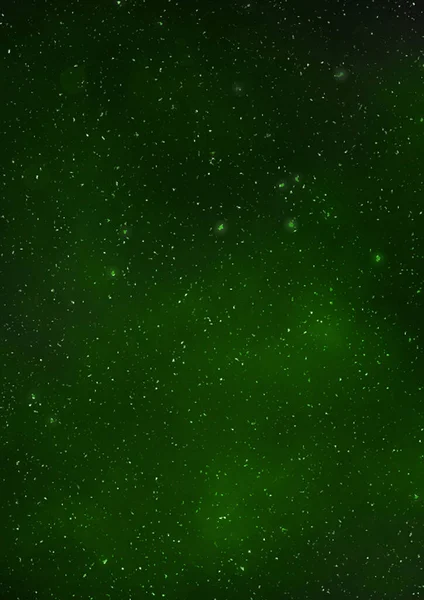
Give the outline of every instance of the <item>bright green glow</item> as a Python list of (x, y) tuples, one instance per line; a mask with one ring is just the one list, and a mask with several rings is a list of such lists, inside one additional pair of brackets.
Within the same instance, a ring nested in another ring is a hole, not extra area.
[(300, 176), (298, 175), (295, 176), (295, 180), (298, 184), (300, 180)]
[(106, 276), (108, 280), (113, 281), (117, 281), (119, 277), (120, 273), (120, 272), (119, 268), (115, 267), (108, 267), (106, 272)]
[(383, 254), (379, 252), (374, 252), (372, 255), (372, 260), (375, 265), (379, 265), (380, 266), (384, 264), (385, 262), (385, 258)]
[(291, 193), (290, 190), (290, 182), (287, 177), (283, 177), (277, 181), (275, 185), (275, 186), (279, 193), (283, 192), (285, 194)]
[(214, 226), (214, 230), (215, 234), (221, 236), (226, 234), (228, 229), (228, 224), (225, 220), (223, 221), (218, 221)]
[(126, 240), (130, 238), (132, 233), (131, 227), (129, 227), (127, 223), (124, 223), (120, 228), (120, 236), (124, 238)]
[(284, 227), (287, 232), (291, 233), (295, 233), (298, 229), (298, 222), (296, 218), (294, 217), (290, 217), (292, 218), (287, 218), (284, 222)]

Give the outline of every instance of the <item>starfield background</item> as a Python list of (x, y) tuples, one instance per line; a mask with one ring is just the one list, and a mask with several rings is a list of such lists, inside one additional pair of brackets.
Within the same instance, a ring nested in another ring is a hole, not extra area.
[(1, 177), (0, 182), (1, 353), (0, 490), (0, 600), (136, 599), (223, 600), (407, 599), (424, 597), (424, 351), (424, 9), (419, 2), (255, 1), (26, 1), (2, 2), (0, 30)]

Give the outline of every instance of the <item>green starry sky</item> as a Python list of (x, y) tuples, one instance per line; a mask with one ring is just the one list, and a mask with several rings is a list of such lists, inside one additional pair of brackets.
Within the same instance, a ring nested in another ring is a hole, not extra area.
[(0, 46), (1, 102), (0, 233), (1, 296), (0, 493), (0, 600), (134, 600), (139, 599), (192, 600), (409, 599), (424, 594), (424, 418), (423, 414), (424, 180), (424, 14), (420, 3), (254, 0), (175, 1), (109, 0), (26, 0), (2, 4)]

